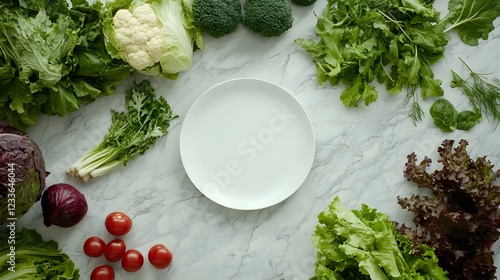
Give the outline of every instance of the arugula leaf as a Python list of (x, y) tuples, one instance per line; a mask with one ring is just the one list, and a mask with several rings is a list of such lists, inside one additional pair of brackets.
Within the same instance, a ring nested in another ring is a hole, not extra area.
[(469, 45), (476, 46), (479, 39), (487, 40), (491, 31), (495, 29), (493, 22), (500, 14), (500, 2), (496, 0), (450, 0), (448, 3), (448, 14), (443, 22), (449, 22), (452, 24), (444, 31), (447, 32), (452, 29), (456, 31), (463, 42)]
[(414, 244), (405, 236), (398, 233), (395, 226), (389, 219), (388, 215), (379, 212), (363, 204), (360, 210), (349, 210), (341, 202), (339, 198), (335, 197), (326, 210), (317, 215), (319, 223), (312, 237), (312, 241), (318, 252), (315, 268), (315, 276), (311, 280), (330, 279), (425, 279), (434, 280), (447, 279), (446, 274), (438, 265), (438, 260), (434, 253), (432, 248), (425, 245), (419, 245), (421, 252), (415, 253), (412, 249)]

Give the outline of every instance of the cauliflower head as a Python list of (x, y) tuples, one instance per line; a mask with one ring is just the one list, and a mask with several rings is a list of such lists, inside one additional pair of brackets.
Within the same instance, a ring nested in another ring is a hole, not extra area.
[(163, 27), (154, 10), (150, 4), (146, 3), (136, 7), (131, 11), (127, 9), (121, 9), (117, 11), (113, 18), (113, 26), (118, 46), (122, 51), (126, 61), (134, 68), (140, 70), (153, 66), (159, 61), (163, 53), (167, 51), (167, 45), (164, 39)]

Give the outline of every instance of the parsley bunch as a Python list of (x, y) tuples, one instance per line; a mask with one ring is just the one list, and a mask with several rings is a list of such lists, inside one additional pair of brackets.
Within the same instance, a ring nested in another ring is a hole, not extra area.
[(395, 0), (373, 1), (345, 0), (328, 0), (327, 6), (317, 21), (316, 33), (320, 40), (297, 38), (294, 42), (310, 54), (317, 69), (317, 78), (320, 85), (326, 82), (335, 85), (342, 83), (347, 85), (340, 97), (344, 105), (357, 107), (361, 100), (366, 106), (378, 99), (378, 91), (372, 83), (376, 80), (385, 85), (388, 91), (393, 94), (400, 93), (403, 89), (407, 90), (405, 104), (412, 103), (409, 115), (415, 123), (421, 120), (424, 114), (418, 102), (420, 98), (442, 96), (441, 80), (436, 80), (430, 66), (443, 57), (444, 48), (448, 42), (448, 35), (444, 32), (445, 22), (439, 21), (439, 12), (433, 8), (433, 0)]

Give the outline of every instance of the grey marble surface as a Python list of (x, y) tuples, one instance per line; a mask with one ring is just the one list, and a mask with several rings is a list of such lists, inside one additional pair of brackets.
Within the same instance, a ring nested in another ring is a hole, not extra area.
[[(279, 38), (264, 38), (250, 32), (241, 25), (235, 33), (218, 39), (205, 38), (205, 50), (194, 53), (192, 67), (175, 81), (149, 77), (158, 94), (166, 97), (178, 119), (172, 121), (168, 136), (157, 141), (155, 146), (123, 167), (87, 183), (78, 182), (66, 176), (65, 169), (81, 155), (100, 141), (110, 123), (110, 109), (123, 109), (123, 91), (146, 76), (137, 75), (123, 82), (116, 94), (99, 100), (66, 117), (42, 117), (37, 125), (29, 129), (29, 133), (42, 149), (50, 175), (47, 179), (48, 185), (63, 182), (73, 184), (86, 196), (89, 206), (87, 216), (73, 228), (44, 227), (42, 220), (42, 212), (39, 202), (18, 221), (19, 225), (36, 229), (47, 239), (54, 239), (75, 262), (85, 280), (93, 268), (105, 262), (104, 258), (92, 259), (82, 253), (82, 245), (87, 236), (96, 235), (111, 240), (103, 225), (104, 216), (113, 211), (124, 211), (133, 218), (134, 228), (125, 238), (127, 245), (146, 254), (151, 245), (162, 242), (175, 254), (172, 266), (166, 270), (155, 270), (148, 263), (137, 273), (126, 273), (115, 264), (117, 279), (169, 279), (173, 280), (224, 279), (303, 280), (313, 276), (316, 254), (310, 238), (317, 223), (317, 214), (324, 210), (335, 196), (339, 196), (347, 207), (355, 209), (363, 203), (389, 214), (392, 220), (411, 221), (411, 216), (397, 204), (396, 196), (406, 196), (418, 191), (416, 187), (404, 180), (403, 173), (406, 156), (414, 151), (421, 160), (425, 155), (436, 159), (436, 149), (444, 139), (468, 139), (471, 157), (486, 156), (500, 168), (500, 132), (487, 119), (471, 130), (443, 133), (435, 127), (428, 112), (431, 101), (422, 102), (427, 117), (415, 126), (407, 115), (409, 108), (403, 106), (403, 94), (392, 96), (381, 87), (379, 100), (367, 107), (344, 108), (339, 98), (342, 87), (319, 86), (310, 56), (293, 43), (294, 39), (314, 37), (316, 19), (314, 13), (320, 14), (326, 4), (326, 0), (320, 0), (310, 7), (293, 7), (294, 26)], [(261, 210), (245, 211), (233, 210), (216, 204), (200, 193), (187, 176), (180, 158), (179, 141), (183, 121), (189, 108), (204, 91), (220, 82), (235, 78), (260, 78), (276, 83), (291, 92), (304, 107), (309, 115), (315, 132), (316, 146), (315, 160), (308, 176), (300, 188), (285, 201)], [(453, 32), (443, 59), (431, 67), (437, 78), (442, 80), (445, 96), (461, 109), (469, 108), (468, 100), (456, 90), (450, 88), (451, 68), (463, 76), (467, 73), (458, 57), (462, 58), (476, 71), (500, 77), (500, 20), (488, 39), (475, 47), (465, 46)], [(446, 11), (445, 1), (437, 1), (438, 10)], [(500, 254), (500, 248), (497, 243), (494, 247), (496, 255)], [(500, 267), (500, 256), (495, 256), (495, 264)]]

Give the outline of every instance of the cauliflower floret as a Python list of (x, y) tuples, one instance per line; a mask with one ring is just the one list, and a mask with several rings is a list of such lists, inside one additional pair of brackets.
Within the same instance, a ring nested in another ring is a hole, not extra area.
[(115, 28), (120, 28), (126, 26), (130, 20), (131, 18), (132, 20), (133, 16), (131, 12), (125, 9), (121, 9), (117, 11), (113, 19), (113, 23)]
[(131, 63), (132, 66), (137, 69), (143, 69), (150, 66), (154, 65), (154, 64), (149, 53), (143, 50), (139, 50), (137, 51), (129, 54), (128, 56), (130, 60), (134, 62), (134, 64)]
[(148, 52), (151, 56), (156, 57), (159, 59), (163, 53), (167, 52), (167, 47), (165, 43), (163, 38), (159, 37), (152, 37), (146, 44), (146, 48)]
[(144, 4), (135, 8), (132, 12), (126, 9), (122, 9), (117, 12), (113, 19), (113, 26), (118, 46), (124, 54), (126, 60), (130, 65), (136, 69), (141, 70), (154, 65), (159, 62), (162, 54), (166, 51), (167, 47), (162, 31), (162, 25), (157, 17), (153, 8), (148, 4)]
[(139, 6), (133, 10), (132, 14), (142, 25), (146, 25), (149, 27), (154, 27), (158, 25), (158, 18), (157, 18), (153, 8), (148, 4), (144, 4), (140, 6)]

